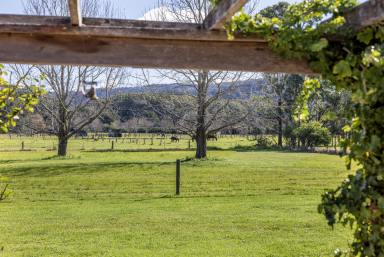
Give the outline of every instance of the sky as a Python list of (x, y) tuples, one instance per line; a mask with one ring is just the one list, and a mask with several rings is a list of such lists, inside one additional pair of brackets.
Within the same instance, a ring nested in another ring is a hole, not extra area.
[[(149, 11), (155, 7), (158, 1), (156, 0), (111, 0), (115, 7), (122, 11), (127, 19), (138, 19), (142, 17)], [(19, 14), (23, 14), (23, 0), (0, 0), (0, 13)], [(275, 4), (280, 0), (261, 0), (259, 8), (263, 8)], [(288, 2), (294, 2), (294, 0), (288, 0)]]

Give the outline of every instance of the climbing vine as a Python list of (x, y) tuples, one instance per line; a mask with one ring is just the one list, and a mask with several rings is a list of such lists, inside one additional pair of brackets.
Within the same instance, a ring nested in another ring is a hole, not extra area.
[(235, 16), (227, 28), (230, 37), (256, 34), (266, 39), (273, 50), (284, 57), (294, 59), (304, 59), (308, 61), (312, 69), (334, 84), (338, 89), (347, 88), (353, 93), (353, 100), (351, 125), (344, 128), (351, 136), (342, 143), (346, 160), (347, 168), (356, 170), (337, 189), (328, 191), (322, 195), (322, 202), (319, 206), (319, 212), (323, 213), (331, 226), (340, 223), (344, 225), (350, 225), (354, 232), (354, 240), (348, 253), (344, 253), (339, 250), (335, 251), (336, 256), (344, 255), (369, 257), (378, 256), (384, 256), (384, 28), (381, 24), (361, 29), (351, 28), (346, 25), (343, 15), (345, 11), (357, 5), (355, 0), (307, 0), (298, 4), (291, 5), (281, 18), (265, 18), (260, 15), (252, 16), (242, 13)]

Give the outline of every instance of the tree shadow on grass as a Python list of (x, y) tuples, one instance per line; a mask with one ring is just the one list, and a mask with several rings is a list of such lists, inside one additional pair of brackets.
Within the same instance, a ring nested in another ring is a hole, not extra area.
[(122, 169), (128, 169), (133, 167), (137, 170), (143, 169), (143, 171), (148, 169), (148, 167), (159, 166), (174, 165), (175, 162), (116, 162), (112, 163), (90, 163), (59, 164), (53, 165), (55, 164), (48, 165), (43, 163), (41, 166), (36, 166), (30, 167), (26, 166), (22, 167), (8, 168), (0, 171), (3, 175), (11, 177), (51, 177), (69, 174), (90, 174), (102, 172), (109, 171), (117, 170), (121, 172)]

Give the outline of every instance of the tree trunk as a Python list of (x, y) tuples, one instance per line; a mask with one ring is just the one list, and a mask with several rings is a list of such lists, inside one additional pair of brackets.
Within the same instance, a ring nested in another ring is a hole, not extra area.
[(278, 145), (281, 149), (283, 146), (283, 122), (282, 117), (283, 113), (282, 108), (282, 101), (283, 100), (279, 99), (278, 104)]
[(66, 115), (67, 113), (65, 108), (61, 105), (60, 105), (59, 109), (59, 113), (60, 123), (57, 125), (59, 126), (58, 131), (58, 142), (59, 140), (58, 149), (58, 156), (66, 156), (67, 154), (67, 149), (68, 141), (67, 134), (68, 130), (65, 125), (67, 121), (66, 119)]
[(207, 154), (207, 140), (206, 133), (204, 129), (204, 128), (199, 127), (196, 132), (196, 153), (195, 157), (198, 159), (206, 158)]
[(65, 137), (60, 137), (59, 135), (58, 155), (59, 156), (65, 156), (67, 155), (67, 151), (68, 139)]
[(198, 159), (206, 158), (207, 154), (207, 138), (205, 125), (206, 105), (205, 106), (206, 100), (208, 87), (206, 77), (207, 79), (207, 72), (199, 72), (198, 77), (198, 81), (197, 104), (198, 105), (197, 112), (197, 117), (196, 140), (196, 153), (195, 157)]

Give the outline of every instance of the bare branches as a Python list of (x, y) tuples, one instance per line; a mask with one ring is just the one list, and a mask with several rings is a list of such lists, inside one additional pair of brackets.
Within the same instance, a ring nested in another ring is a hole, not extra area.
[[(46, 128), (40, 128), (42, 132), (47, 132), (57, 135), (59, 140), (59, 155), (66, 155), (67, 140), (77, 133), (100, 116), (110, 104), (112, 90), (123, 83), (126, 77), (126, 70), (121, 68), (107, 68), (80, 66), (67, 66), (63, 65), (55, 66), (29, 66), (15, 65), (14, 70), (20, 76), (20, 71), (28, 66), (33, 74), (37, 74), (45, 78), (46, 87), (48, 94), (42, 98), (37, 110), (42, 116), (44, 120), (50, 123), (50, 127)], [(27, 0), (25, 7), (26, 12), (30, 14), (44, 15), (65, 16), (69, 16), (68, 3), (71, 3), (71, 13), (72, 23), (79, 23), (76, 25), (81, 25), (80, 17), (80, 13), (75, 13), (79, 8), (77, 0)], [(91, 0), (82, 0), (82, 11), (84, 15), (91, 16), (105, 15), (112, 16), (113, 8), (109, 1)], [(94, 90), (99, 90), (100, 99), (97, 101), (84, 97), (81, 91), (83, 81), (88, 79), (98, 82), (98, 87)]]

